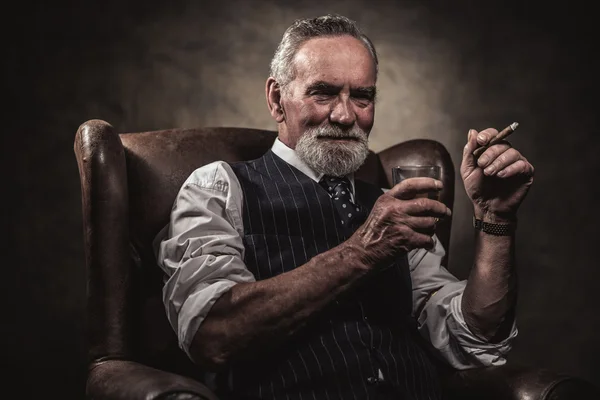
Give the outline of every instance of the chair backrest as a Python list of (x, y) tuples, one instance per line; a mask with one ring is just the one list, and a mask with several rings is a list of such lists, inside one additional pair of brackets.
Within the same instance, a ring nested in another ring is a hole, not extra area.
[[(163, 276), (156, 264), (152, 246), (153, 238), (168, 222), (174, 199), (183, 182), (193, 170), (212, 161), (223, 160), (230, 162), (258, 158), (271, 146), (276, 136), (274, 131), (239, 128), (176, 129), (147, 132), (118, 134), (109, 123), (99, 120), (91, 120), (81, 125), (76, 135), (74, 148), (80, 172), (82, 196), (84, 237), (88, 283), (88, 304), (87, 319), (90, 362), (113, 358), (135, 360), (154, 367), (193, 376), (199, 373), (178, 347), (176, 337), (166, 318), (161, 299)], [(451, 208), (454, 196), (454, 171), (451, 159), (442, 144), (428, 140), (415, 140), (402, 143), (378, 154), (371, 153), (367, 161), (357, 173), (357, 177), (383, 187), (390, 187), (392, 165), (433, 163), (441, 166), (445, 185), (442, 200)], [(437, 233), (448, 250), (451, 222), (450, 218), (439, 225)]]

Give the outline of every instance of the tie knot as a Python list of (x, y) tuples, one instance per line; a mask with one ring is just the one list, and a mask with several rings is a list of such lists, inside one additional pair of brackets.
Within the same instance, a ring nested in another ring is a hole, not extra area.
[(350, 196), (351, 190), (351, 185), (349, 179), (345, 177), (323, 176), (319, 183), (332, 195), (336, 197)]

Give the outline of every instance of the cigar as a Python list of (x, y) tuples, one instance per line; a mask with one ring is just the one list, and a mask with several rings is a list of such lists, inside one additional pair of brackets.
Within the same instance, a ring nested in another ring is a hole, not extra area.
[(478, 157), (489, 147), (501, 141), (507, 137), (515, 131), (519, 124), (516, 122), (514, 122), (504, 129), (497, 135), (485, 146), (476, 149), (473, 153), (474, 157)]

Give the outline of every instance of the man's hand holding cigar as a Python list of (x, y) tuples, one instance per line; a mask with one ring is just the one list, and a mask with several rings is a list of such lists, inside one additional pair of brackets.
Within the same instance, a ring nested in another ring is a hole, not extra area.
[(492, 223), (510, 223), (515, 221), (517, 209), (524, 199), (533, 181), (534, 168), (523, 155), (506, 141), (506, 137), (512, 133), (519, 124), (514, 123), (500, 132), (492, 127), (478, 132), (472, 129), (468, 132), (468, 140), (464, 150), (462, 162), (460, 170), (466, 191), (474, 206), (474, 215), (476, 219)]
[(500, 342), (508, 337), (513, 326), (517, 294), (517, 283), (515, 269), (515, 234), (518, 208), (524, 199), (533, 181), (534, 168), (520, 152), (511, 146), (505, 138), (514, 131), (518, 124), (514, 123), (500, 132), (492, 127), (481, 131), (469, 130), (460, 170), (466, 191), (474, 206), (473, 224), (476, 230), (475, 249), (473, 264), (463, 296), (461, 306), (466, 324), (473, 333), (487, 341)]

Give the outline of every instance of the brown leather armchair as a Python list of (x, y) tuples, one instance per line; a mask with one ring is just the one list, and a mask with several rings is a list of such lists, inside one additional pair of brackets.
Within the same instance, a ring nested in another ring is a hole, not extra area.
[[(110, 124), (101, 120), (90, 120), (81, 125), (76, 133), (74, 149), (80, 172), (85, 252), (88, 282), (87, 291), (87, 325), (89, 365), (86, 394), (88, 399), (166, 399), (179, 400), (218, 399), (202, 384), (203, 374), (179, 348), (176, 337), (167, 320), (161, 299), (162, 287), (162, 273), (156, 265), (151, 245), (155, 234), (166, 224), (175, 197), (182, 183), (194, 169), (216, 160), (236, 161), (257, 158), (269, 148), (276, 136), (276, 132), (237, 128), (176, 129), (138, 133), (118, 134)], [(505, 366), (447, 373), (445, 383), (449, 399), (493, 399), (546, 400), (600, 398), (590, 384), (578, 379), (544, 370), (509, 365)], [(412, 140), (397, 145), (377, 154), (372, 153), (357, 175), (384, 188), (390, 186), (392, 165), (411, 163), (434, 163), (441, 166), (445, 187), (441, 200), (451, 208), (453, 204), (455, 171), (451, 158), (442, 144), (430, 140)], [(451, 219), (447, 219), (438, 225), (437, 233), (445, 247), (449, 250)]]

